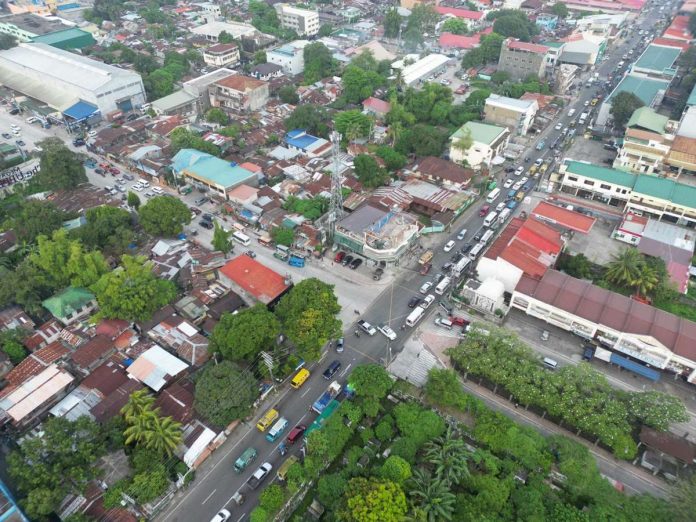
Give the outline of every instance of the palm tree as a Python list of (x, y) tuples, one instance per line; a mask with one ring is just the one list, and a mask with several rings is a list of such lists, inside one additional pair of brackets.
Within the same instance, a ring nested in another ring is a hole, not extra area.
[(608, 265), (604, 276), (607, 281), (624, 286), (631, 286), (639, 271), (642, 263), (642, 259), (638, 251), (633, 248), (627, 248), (613, 257), (613, 259)]
[(132, 393), (129, 397), (128, 401), (125, 406), (121, 409), (121, 413), (126, 421), (131, 424), (137, 419), (143, 416), (143, 412), (152, 411), (152, 407), (154, 403), (155, 399), (147, 390), (143, 388)]
[(175, 421), (170, 417), (162, 417), (156, 416), (154, 420), (150, 425), (150, 429), (145, 434), (144, 441), (147, 448), (158, 452), (170, 456), (182, 441), (182, 436), (181, 423)]
[(456, 438), (450, 426), (444, 435), (434, 440), (426, 445), (425, 455), (426, 461), (434, 467), (435, 476), (439, 479), (448, 484), (459, 484), (462, 480), (470, 475), (469, 467), (468, 466), (470, 455), (462, 439)]
[(656, 287), (659, 282), (659, 277), (656, 269), (646, 263), (642, 263), (639, 267), (638, 271), (631, 282), (631, 286), (636, 289), (636, 293), (640, 296), (645, 296)]
[(408, 493), (414, 503), (416, 508), (420, 514), (425, 514), (425, 519), (429, 522), (436, 522), (442, 520), (451, 521), (455, 507), (456, 497), (449, 489), (449, 485), (441, 479), (434, 478), (420, 468), (413, 470), (413, 475), (407, 484), (409, 485)]
[(127, 420), (129, 426), (124, 430), (125, 444), (130, 444), (134, 443), (139, 444), (146, 441), (149, 433), (152, 429), (152, 425), (158, 420), (157, 412), (151, 409), (145, 409), (136, 416)]

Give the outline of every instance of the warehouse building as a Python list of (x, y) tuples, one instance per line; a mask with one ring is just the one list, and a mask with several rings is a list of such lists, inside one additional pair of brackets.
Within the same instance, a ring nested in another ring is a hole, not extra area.
[(0, 33), (7, 34), (14, 37), (19, 42), (27, 42), (38, 36), (47, 34), (67, 28), (59, 19), (53, 18), (49, 18), (29, 13), (24, 13), (0, 17)]
[[(117, 111), (128, 111), (143, 104), (146, 98), (143, 82), (139, 74), (106, 64), (42, 43), (23, 43), (11, 49), (0, 51), (0, 77), (5, 86), (25, 95), (37, 99), (62, 112), (74, 121), (91, 117), (98, 113), (105, 115)], [(73, 115), (70, 109), (77, 105)]]
[(403, 59), (391, 64), (392, 70), (401, 70), (402, 81), (405, 86), (416, 87), (427, 81), (431, 77), (437, 75), (445, 70), (450, 57), (440, 54), (431, 54), (418, 60), (418, 55), (408, 55)]

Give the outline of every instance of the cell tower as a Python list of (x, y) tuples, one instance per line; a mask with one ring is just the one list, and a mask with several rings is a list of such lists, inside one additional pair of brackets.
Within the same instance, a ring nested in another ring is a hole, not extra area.
[(332, 144), (332, 150), (333, 166), (331, 178), (331, 196), (329, 210), (329, 236), (332, 241), (334, 239), (335, 229), (337, 221), (343, 216), (343, 203), (342, 186), (340, 173), (341, 169), (339, 154), (340, 154), (340, 145), (341, 137), (340, 133), (333, 131), (330, 136)]

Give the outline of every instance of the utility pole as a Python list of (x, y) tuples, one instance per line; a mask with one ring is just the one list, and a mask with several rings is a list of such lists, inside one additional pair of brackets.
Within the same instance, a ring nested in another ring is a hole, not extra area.
[(273, 376), (273, 371), (272, 373), (274, 363), (272, 355), (264, 351), (262, 353), (261, 351), (261, 356), (269, 371), (270, 376), (272, 383), (272, 387), (276, 386), (275, 385), (275, 380)]
[[(389, 325), (391, 323), (392, 315), (393, 295), (394, 283), (394, 279), (393, 278), (390, 287), (390, 299), (389, 312), (387, 324)], [(391, 340), (387, 339), (386, 349), (385, 370), (389, 365), (391, 361)]]
[(340, 146), (341, 136), (338, 132), (333, 131), (330, 136), (332, 144), (332, 151), (333, 167), (331, 177), (331, 191), (328, 220), (329, 218), (329, 239), (333, 242), (335, 234), (336, 224), (339, 219), (343, 216), (343, 199), (341, 177), (340, 173), (341, 169), (340, 160)]

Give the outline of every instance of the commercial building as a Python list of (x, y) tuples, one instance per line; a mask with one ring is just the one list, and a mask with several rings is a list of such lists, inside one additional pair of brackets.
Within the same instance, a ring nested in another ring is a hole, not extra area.
[(250, 303), (260, 302), (270, 307), (274, 306), (292, 287), (291, 281), (285, 277), (248, 256), (241, 254), (227, 262), (219, 271), (220, 281), (232, 289), (235, 293), (244, 297)]
[(616, 352), (653, 367), (671, 372), (692, 383), (696, 382), (696, 324), (630, 298), (594, 285), (587, 281), (577, 279), (555, 270), (548, 270), (539, 281), (524, 275), (513, 292), (511, 305), (534, 317), (585, 338), (592, 339)]
[(681, 48), (672, 46), (651, 44), (647, 46), (639, 58), (631, 66), (631, 72), (647, 76), (647, 77), (668, 80), (672, 80), (677, 72), (676, 62), (681, 52)]
[(251, 25), (239, 22), (212, 21), (205, 24), (191, 28), (189, 31), (195, 35), (203, 37), (212, 42), (218, 42), (220, 33), (224, 32), (232, 36), (233, 39), (238, 40), (244, 37), (253, 35), (258, 31)]
[[(459, 163), (466, 161), (469, 166), (475, 169), (479, 169), (483, 167), (490, 168), (493, 159), (499, 156), (502, 157), (503, 151), (509, 142), (510, 132), (507, 128), (480, 122), (469, 121), (460, 128), (451, 136), (449, 153), (451, 161)], [(470, 136), (473, 142), (469, 149), (463, 150), (460, 144), (461, 140)]]
[(533, 122), (539, 107), (535, 100), (524, 100), (506, 97), (495, 94), (491, 94), (485, 101), (484, 112), (484, 118), (486, 122), (492, 123), (505, 126), (511, 131), (519, 135), (526, 135)]
[(91, 106), (92, 113), (99, 112), (104, 115), (117, 111), (128, 111), (145, 103), (146, 96), (142, 80), (139, 74), (41, 43), (23, 43), (11, 49), (0, 51), (0, 77), (4, 86), (28, 96), (37, 99), (58, 110), (65, 111), (81, 102)]
[(416, 87), (427, 81), (430, 77), (438, 74), (446, 69), (446, 65), (450, 58), (441, 54), (431, 54), (421, 59), (418, 55), (408, 55), (403, 59), (392, 63), (392, 70), (401, 70), (401, 80), (404, 85)]
[(233, 43), (229, 43), (227, 44), (216, 44), (204, 50), (203, 54), (204, 62), (208, 65), (218, 67), (225, 67), (239, 63), (240, 56), (239, 47)]
[(318, 12), (305, 9), (300, 9), (285, 3), (279, 3), (274, 5), (277, 14), (282, 27), (292, 30), (300, 36), (313, 36), (318, 34), (320, 26), (319, 16)]
[(255, 111), (262, 108), (267, 103), (269, 96), (269, 87), (268, 83), (257, 79), (240, 75), (233, 75), (217, 81), (211, 84), (208, 89), (211, 107), (218, 107), (228, 111), (241, 112)]
[(623, 142), (612, 167), (619, 169), (628, 170), (633, 172), (660, 175), (663, 170), (663, 164), (670, 151), (674, 138), (677, 123), (671, 121), (665, 116), (659, 114), (649, 107), (640, 107), (634, 111), (627, 124)]
[(657, 107), (662, 101), (670, 85), (670, 81), (664, 79), (652, 78), (638, 74), (630, 73), (625, 75), (605, 101), (598, 112), (596, 120), (596, 125), (605, 125), (610, 118), (611, 104), (612, 98), (618, 93), (623, 91), (633, 93), (648, 107)]
[(193, 149), (181, 149), (172, 160), (172, 169), (175, 175), (187, 178), (195, 184), (199, 184), (210, 189), (217, 195), (226, 200), (228, 199), (228, 192), (238, 186), (244, 184), (255, 186), (258, 182), (256, 174), (234, 163), (228, 162), (206, 153)]
[(590, 67), (596, 64), (598, 60), (602, 57), (606, 49), (607, 40), (602, 37), (594, 37), (588, 34), (580, 33), (571, 36), (565, 40), (561, 53), (558, 59), (561, 63), (576, 65), (582, 67)]
[(298, 75), (304, 73), (304, 49), (310, 42), (306, 40), (295, 40), (272, 50), (266, 52), (266, 58), (268, 63), (275, 64), (281, 67), (284, 73), (290, 75)]
[(19, 42), (30, 42), (33, 38), (65, 29), (68, 27), (59, 19), (45, 17), (29, 13), (1, 16), (0, 19), (0, 33), (7, 34), (13, 37)]
[(549, 49), (548, 46), (518, 41), (511, 38), (508, 38), (502, 42), (501, 52), (498, 64), (498, 71), (508, 72), (512, 79), (520, 80), (532, 76), (539, 78), (545, 77), (546, 61), (546, 56)]
[(97, 43), (92, 34), (76, 27), (56, 31), (40, 36), (35, 37), (31, 40), (36, 43), (44, 43), (63, 50), (76, 49), (81, 49), (93, 46)]

